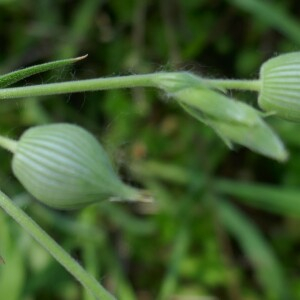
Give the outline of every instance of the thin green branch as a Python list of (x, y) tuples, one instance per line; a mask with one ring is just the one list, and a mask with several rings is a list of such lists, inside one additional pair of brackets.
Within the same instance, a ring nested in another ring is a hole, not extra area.
[(4, 193), (0, 191), (0, 207), (25, 229), (37, 242), (41, 245), (64, 267), (87, 289), (93, 294), (96, 299), (100, 300), (114, 300), (115, 298), (97, 282), (95, 278), (88, 274), (70, 255), (47, 234), (42, 228), (8, 198)]
[(0, 99), (5, 99), (27, 97), (45, 96), (49, 95), (81, 92), (103, 90), (122, 88), (147, 87), (154, 87), (168, 90), (168, 88), (183, 88), (190, 85), (202, 87), (207, 84), (207, 87), (213, 87), (229, 89), (234, 89), (256, 91), (260, 91), (261, 83), (259, 80), (225, 80), (205, 79), (193, 75), (193, 81), (189, 81), (191, 76), (185, 76), (190, 73), (178, 72), (172, 72), (166, 73), (163, 72), (159, 73), (155, 73), (139, 75), (133, 75), (102, 78), (91, 79), (47, 84), (36, 85), (21, 87), (6, 88), (0, 89)]
[(239, 90), (243, 90), (254, 91), (259, 92), (261, 88), (261, 81), (259, 80), (234, 80), (236, 79), (231, 80), (213, 79), (203, 79), (203, 83), (205, 84), (206, 83), (216, 87), (221, 88)]
[(9, 151), (13, 153), (15, 153), (17, 146), (17, 144), (18, 142), (9, 138), (2, 136), (0, 136), (0, 146)]
[(58, 94), (92, 91), (112, 89), (121, 88), (144, 87), (154, 87), (156, 86), (153, 80), (155, 79), (156, 75), (154, 72), (154, 74), (136, 75), (132, 75), (117, 77), (103, 78), (83, 80), (76, 81), (72, 81), (57, 83), (45, 84), (22, 87), (0, 89), (0, 99), (18, 98), (25, 97), (44, 96)]

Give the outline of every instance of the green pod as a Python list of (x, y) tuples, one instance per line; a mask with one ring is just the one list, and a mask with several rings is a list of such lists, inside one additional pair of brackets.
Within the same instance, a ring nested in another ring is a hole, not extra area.
[(28, 191), (36, 198), (45, 204), (51, 207), (61, 209), (77, 209), (89, 204), (113, 197), (124, 199), (133, 200), (137, 197), (138, 193), (136, 190), (122, 183), (113, 169), (106, 153), (102, 147), (92, 135), (80, 127), (68, 124), (55, 124), (34, 127), (26, 131), (21, 137), (16, 146), (12, 163), (12, 168), (15, 175)]
[(282, 118), (293, 121), (300, 122), (300, 52), (296, 52), (280, 55), (265, 62), (261, 67), (260, 72), (261, 88), (258, 100), (259, 106), (267, 112), (273, 113)]

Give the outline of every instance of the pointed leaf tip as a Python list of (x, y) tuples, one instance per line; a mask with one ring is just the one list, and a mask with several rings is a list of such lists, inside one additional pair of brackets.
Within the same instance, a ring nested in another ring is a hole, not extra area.
[(31, 76), (44, 72), (58, 68), (64, 67), (84, 59), (89, 55), (87, 54), (82, 56), (74, 58), (64, 59), (36, 65), (15, 71), (0, 76), (0, 88), (4, 88), (20, 81)]

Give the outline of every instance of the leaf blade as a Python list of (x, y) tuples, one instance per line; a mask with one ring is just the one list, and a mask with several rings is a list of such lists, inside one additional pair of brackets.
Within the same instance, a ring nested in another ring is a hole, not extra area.
[(223, 200), (218, 202), (219, 206), (219, 215), (223, 224), (231, 235), (237, 240), (240, 246), (252, 264), (256, 274), (257, 279), (260, 283), (264, 290), (265, 295), (273, 299), (289, 299), (287, 294), (288, 288), (284, 278), (283, 271), (270, 245), (264, 238), (259, 230), (254, 223), (253, 223), (240, 211), (232, 204)]
[(8, 73), (1, 76), (0, 77), (0, 88), (3, 88), (11, 85), (19, 81), (31, 76), (44, 72), (54, 69), (66, 66), (70, 64), (74, 63), (86, 58), (88, 56), (86, 55), (78, 57), (74, 58), (73, 58), (54, 61), (29, 67), (19, 70)]

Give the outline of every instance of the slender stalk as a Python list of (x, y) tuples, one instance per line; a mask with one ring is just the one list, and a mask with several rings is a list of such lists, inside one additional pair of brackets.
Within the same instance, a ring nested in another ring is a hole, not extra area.
[(203, 83), (207, 83), (220, 88), (230, 89), (243, 90), (254, 91), (259, 92), (261, 88), (261, 81), (259, 80), (234, 80), (236, 79), (231, 80), (213, 79), (203, 79)]
[(115, 298), (97, 282), (95, 278), (88, 274), (70, 255), (47, 234), (43, 229), (24, 212), (9, 199), (4, 193), (0, 191), (0, 207), (25, 229), (37, 242), (41, 245), (63, 266), (87, 289), (93, 294), (96, 299), (100, 300), (114, 300)]
[[(83, 259), (85, 267), (86, 270), (95, 277), (97, 278), (100, 272), (99, 271), (98, 257), (99, 258), (98, 252), (97, 245), (94, 241), (90, 240), (91, 241), (86, 241), (83, 243), (81, 243), (82, 250), (83, 254)], [(84, 210), (81, 214), (81, 219), (83, 223), (84, 221), (84, 225), (91, 227), (95, 225), (97, 217), (97, 210), (94, 209), (94, 207), (88, 207), (90, 208)], [(83, 295), (83, 300), (93, 300), (92, 295), (86, 291), (85, 291)]]
[[(45, 84), (20, 87), (6, 88), (0, 89), (0, 99), (5, 99), (27, 97), (44, 96), (58, 94), (82, 92), (122, 88), (145, 87), (161, 87), (160, 82), (168, 81), (171, 77), (175, 81), (171, 84), (175, 85), (180, 83), (180, 77), (180, 73), (174, 72), (165, 73), (155, 73), (139, 75), (133, 75), (113, 77), (82, 80), (57, 83)], [(260, 90), (261, 84), (260, 80), (230, 80), (208, 79), (201, 78), (202, 85), (206, 83), (209, 85), (215, 86), (220, 88), (231, 89), (258, 91)], [(176, 82), (177, 77), (179, 81)]]
[(2, 136), (0, 136), (0, 146), (9, 151), (13, 153), (15, 153), (17, 146), (17, 144), (18, 142), (9, 138)]
[(57, 83), (45, 84), (22, 87), (0, 89), (0, 99), (18, 98), (25, 97), (44, 96), (49, 95), (80, 92), (101, 90), (121, 88), (144, 87), (153, 87), (157, 85), (154, 82), (154, 80), (157, 75), (154, 72), (153, 74), (137, 75), (132, 75), (117, 77), (103, 78), (83, 80), (76, 81), (72, 81)]

